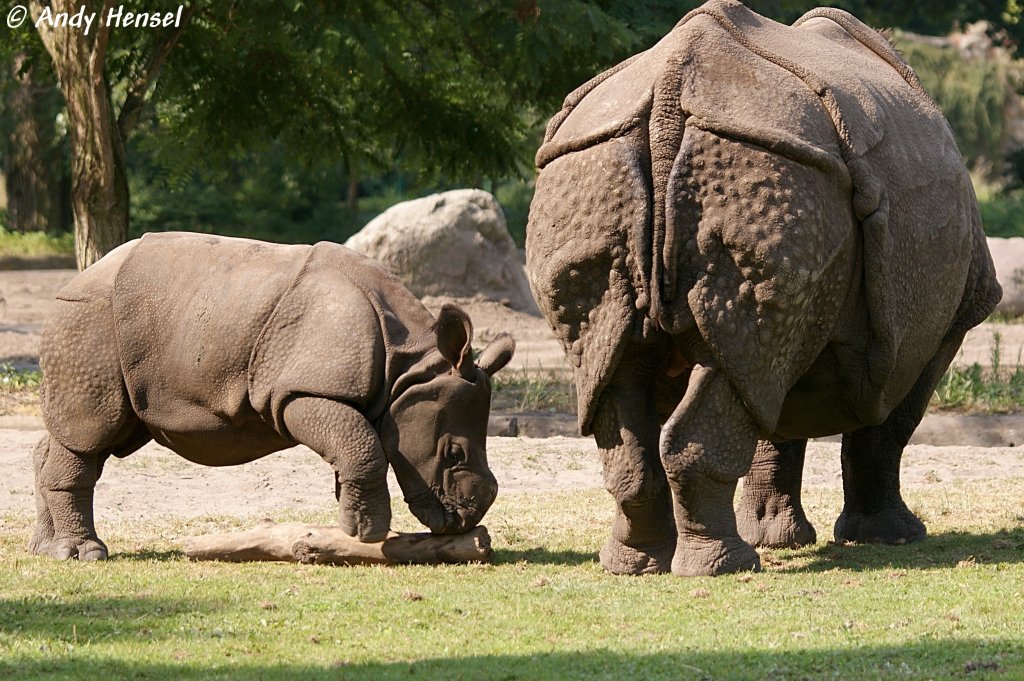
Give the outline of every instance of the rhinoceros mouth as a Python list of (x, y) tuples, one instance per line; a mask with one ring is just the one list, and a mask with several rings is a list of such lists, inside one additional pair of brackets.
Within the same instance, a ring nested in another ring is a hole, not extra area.
[(412, 499), (405, 500), (414, 516), (434, 534), (455, 534), (467, 532), (478, 524), (483, 515), (481, 511), (471, 505), (460, 503), (445, 493), (441, 486), (433, 486), (428, 490)]

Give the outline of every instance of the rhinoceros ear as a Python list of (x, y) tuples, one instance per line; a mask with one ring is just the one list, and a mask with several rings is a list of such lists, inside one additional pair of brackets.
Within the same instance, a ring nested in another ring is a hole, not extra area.
[(472, 322), (469, 317), (462, 309), (455, 305), (446, 303), (441, 308), (434, 328), (437, 338), (437, 346), (443, 357), (466, 379), (472, 381), (475, 371), (475, 367), (472, 358), (471, 341), (473, 330)]
[(508, 333), (502, 332), (490, 341), (482, 351), (478, 360), (478, 366), (489, 376), (493, 376), (511, 360), (516, 346), (514, 338)]

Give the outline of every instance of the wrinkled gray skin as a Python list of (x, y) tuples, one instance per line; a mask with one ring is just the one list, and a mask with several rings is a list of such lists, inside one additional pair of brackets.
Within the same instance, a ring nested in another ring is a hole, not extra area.
[[(536, 162), (541, 167), (528, 225), (527, 266), (534, 294), (575, 370), (582, 433), (594, 435), (602, 454), (606, 486), (616, 501), (617, 514), (600, 562), (613, 573), (715, 574), (759, 568), (755, 546), (799, 546), (816, 540), (800, 504), (800, 482), (806, 438), (841, 432), (845, 506), (835, 526), (836, 540), (900, 543), (924, 538), (926, 528), (904, 505), (898, 484), (901, 453), (968, 329), (984, 319), (1001, 296), (983, 235), (973, 190), (948, 125), (907, 65), (883, 38), (840, 9), (816, 9), (789, 28), (766, 19), (731, 0), (715, 0), (689, 14), (658, 45), (601, 75), (571, 94), (551, 123)], [(737, 513), (732, 505), (737, 479), (747, 475)]]
[(491, 376), (508, 362), (515, 348), (511, 336), (502, 333), (486, 346), (475, 365), (470, 344), (473, 330), (468, 316), (454, 305), (444, 305), (437, 320), (382, 266), (339, 245), (289, 246), (193, 234), (152, 234), (118, 248), (63, 288), (42, 338), (43, 414), (48, 433), (34, 450), (37, 522), (29, 550), (57, 558), (103, 559), (108, 555), (93, 523), (93, 491), (108, 456), (125, 457), (152, 439), (194, 462), (214, 466), (241, 464), (302, 442), (321, 455), (334, 470), (341, 528), (366, 542), (382, 540), (390, 528), (391, 513), (386, 474), (390, 463), (413, 514), (434, 533), (460, 533), (477, 525), (497, 495), (497, 483), (487, 464), (485, 448)]

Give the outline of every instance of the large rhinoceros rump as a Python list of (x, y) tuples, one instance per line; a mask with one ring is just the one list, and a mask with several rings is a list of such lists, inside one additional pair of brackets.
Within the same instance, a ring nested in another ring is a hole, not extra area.
[(386, 474), (390, 463), (412, 512), (434, 533), (463, 532), (477, 524), (496, 497), (497, 485), (486, 461), (485, 442), (490, 399), (490, 377), (510, 360), (515, 346), (508, 334), (498, 335), (473, 363), (470, 319), (455, 306), (444, 306), (436, 321), (417, 299), (378, 263), (336, 244), (285, 246), (246, 240), (187, 234), (152, 234), (119, 247), (60, 290), (54, 314), (43, 331), (40, 359), (44, 374), (42, 408), (47, 431), (34, 452), (38, 520), (29, 550), (59, 558), (104, 559), (108, 550), (95, 534), (92, 493), (108, 456), (126, 456), (153, 439), (193, 462), (215, 466), (241, 464), (301, 442), (320, 454), (334, 469), (342, 530), (366, 542), (384, 538), (392, 520)]
[[(1000, 297), (970, 181), (948, 125), (907, 65), (882, 37), (843, 11), (819, 8), (789, 27), (772, 22), (729, 0), (715, 0), (690, 13), (658, 44), (572, 92), (548, 128), (528, 230), (528, 268), (535, 296), (575, 368), (582, 433), (593, 433), (603, 454), (606, 485), (619, 507), (610, 539), (600, 554), (603, 566), (616, 573), (672, 570), (680, 574), (711, 574), (759, 567), (759, 557), (750, 544), (791, 545), (815, 540), (798, 501), (805, 438), (844, 432), (842, 462), (846, 503), (835, 529), (836, 539), (899, 542), (923, 538), (925, 528), (903, 503), (898, 486), (901, 453), (966, 331), (984, 319)], [(747, 471), (738, 529), (732, 501), (737, 479)]]

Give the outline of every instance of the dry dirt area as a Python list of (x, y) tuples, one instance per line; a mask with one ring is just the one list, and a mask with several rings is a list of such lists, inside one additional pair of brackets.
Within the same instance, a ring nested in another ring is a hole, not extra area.
[[(96, 509), (99, 522), (165, 516), (231, 515), (241, 517), (264, 516), (332, 508), (334, 483), (326, 465), (308, 449), (298, 447), (243, 466), (217, 469), (194, 465), (152, 443), (126, 460), (110, 460), (97, 489)], [(602, 482), (596, 449), (591, 439), (556, 437), (539, 439), (496, 437), (489, 440), (489, 455), (504, 494), (601, 487)], [(28, 367), (36, 361), (40, 329), (55, 291), (75, 274), (69, 270), (0, 271), (0, 341), (0, 361)], [(968, 480), (1024, 477), (1024, 448), (1000, 447), (911, 445), (905, 454), (902, 478), (906, 487)], [(484, 340), (501, 331), (511, 331), (518, 339), (518, 351), (512, 368), (564, 370), (566, 364), (544, 321), (493, 302), (461, 301), (474, 319), (477, 337)], [(33, 514), (31, 452), (42, 431), (38, 417), (0, 417), (0, 514)], [(994, 329), (1002, 335), (1003, 357), (1013, 362), (1024, 345), (1024, 325), (983, 325), (969, 336), (959, 362), (987, 361)], [(838, 443), (817, 442), (810, 445), (805, 476), (806, 486), (841, 487)], [(932, 427), (939, 442), (957, 441), (951, 430), (973, 431), (980, 422), (947, 416), (947, 427)], [(1013, 423), (1001, 436), (981, 443), (1024, 442), (1024, 430)], [(443, 300), (427, 299), (427, 306), (436, 311)]]
[[(233, 516), (242, 518), (273, 517), (302, 512), (328, 511), (334, 508), (333, 479), (328, 466), (314, 453), (301, 445), (237, 467), (212, 468), (194, 464), (153, 443), (127, 458), (109, 460), (96, 490), (96, 516), (99, 523), (170, 517)], [(603, 487), (597, 451), (591, 439), (558, 437), (540, 439), (496, 437), (488, 439), (488, 455), (503, 495)], [(1024, 478), (1024, 448), (911, 445), (905, 452), (902, 474), (903, 487), (931, 486), (966, 481)], [(43, 431), (29, 430), (0, 430), (0, 514), (34, 515), (31, 451)], [(838, 443), (810, 443), (804, 473), (805, 487), (841, 488)], [(392, 495), (401, 497), (396, 482), (391, 480)]]

